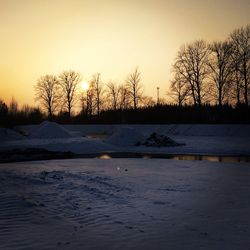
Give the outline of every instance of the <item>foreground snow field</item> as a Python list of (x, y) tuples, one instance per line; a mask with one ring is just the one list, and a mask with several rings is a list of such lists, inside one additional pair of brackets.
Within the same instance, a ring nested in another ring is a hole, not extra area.
[(250, 163), (219, 163), (199, 161), (182, 161), (155, 159), (74, 159), (72, 160), (57, 160), (0, 164), (0, 245), (3, 250), (30, 249), (185, 249), (250, 249), (250, 201), (249, 197), (250, 189)]

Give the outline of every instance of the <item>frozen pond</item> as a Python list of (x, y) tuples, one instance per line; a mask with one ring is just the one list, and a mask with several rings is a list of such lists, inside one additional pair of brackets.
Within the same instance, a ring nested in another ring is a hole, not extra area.
[(248, 249), (250, 245), (250, 201), (249, 197), (250, 189), (250, 164), (197, 161), (180, 161), (165, 159), (72, 159), (68, 160), (57, 160), (0, 164), (0, 248), (5, 250), (28, 249), (155, 249)]

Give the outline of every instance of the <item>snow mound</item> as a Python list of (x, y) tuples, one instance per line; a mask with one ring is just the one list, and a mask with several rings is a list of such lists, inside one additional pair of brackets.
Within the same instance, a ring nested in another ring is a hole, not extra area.
[(0, 127), (0, 141), (18, 140), (19, 140), (24, 138), (25, 137), (15, 131), (14, 130)]
[(165, 147), (174, 146), (178, 146), (185, 145), (176, 142), (169, 137), (161, 134), (153, 133), (142, 143), (139, 143), (137, 144), (138, 146), (143, 145), (149, 147)]
[(133, 128), (129, 127), (123, 127), (106, 139), (105, 142), (111, 144), (118, 146), (134, 146), (139, 142), (145, 139), (145, 137), (137, 130)]
[(30, 137), (33, 138), (45, 139), (62, 138), (68, 138), (73, 137), (71, 133), (60, 125), (54, 122), (52, 122), (44, 121), (46, 122), (42, 122), (36, 130), (32, 133)]

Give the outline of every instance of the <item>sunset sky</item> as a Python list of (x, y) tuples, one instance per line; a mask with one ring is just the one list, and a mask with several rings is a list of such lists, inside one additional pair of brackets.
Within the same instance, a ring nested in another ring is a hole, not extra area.
[(64, 70), (72, 69), (80, 72), (84, 81), (88, 81), (94, 73), (100, 72), (103, 83), (112, 80), (123, 83), (128, 75), (138, 66), (142, 74), (142, 80), (145, 90), (145, 94), (156, 97), (156, 87), (160, 86), (160, 96), (165, 96), (168, 89), (171, 73), (171, 66), (178, 50), (181, 45), (202, 38), (208, 41), (221, 40), (226, 39), (232, 30), (250, 23), (250, 0), (149, 0), (39, 0), (0, 0), (0, 36), (1, 40), (0, 53), (0, 98), (8, 103), (13, 95), (20, 104), (34, 104), (34, 85), (40, 76), (46, 74), (58, 74)]

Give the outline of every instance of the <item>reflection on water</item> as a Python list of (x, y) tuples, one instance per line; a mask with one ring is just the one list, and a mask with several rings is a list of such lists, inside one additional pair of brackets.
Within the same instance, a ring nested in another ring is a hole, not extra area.
[(250, 157), (244, 156), (216, 156), (198, 155), (178, 155), (171, 157), (171, 159), (180, 160), (195, 160), (204, 161), (221, 162), (249, 162), (250, 158), (249, 160)]
[(98, 157), (101, 159), (111, 159), (112, 157), (111, 156), (107, 154), (104, 154)]
[(95, 156), (101, 159), (124, 158), (133, 158), (154, 159), (154, 158), (165, 159), (184, 160), (191, 161), (201, 161), (222, 162), (235, 163), (246, 162), (250, 162), (250, 156), (225, 156), (205, 155), (171, 155), (159, 153), (143, 153), (123, 152), (109, 152), (111, 153), (106, 153), (99, 155)]

